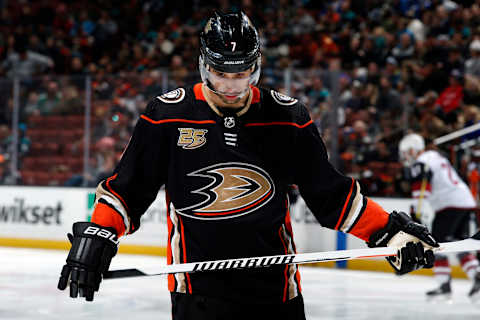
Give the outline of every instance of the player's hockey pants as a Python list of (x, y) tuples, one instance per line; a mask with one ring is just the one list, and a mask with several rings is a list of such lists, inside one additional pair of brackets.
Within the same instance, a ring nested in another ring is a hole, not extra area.
[(271, 319), (280, 320), (305, 320), (304, 306), (302, 296), (299, 296), (285, 303), (256, 303), (246, 302), (238, 303), (210, 297), (177, 293), (171, 293), (172, 309), (172, 319), (175, 320), (263, 320)]

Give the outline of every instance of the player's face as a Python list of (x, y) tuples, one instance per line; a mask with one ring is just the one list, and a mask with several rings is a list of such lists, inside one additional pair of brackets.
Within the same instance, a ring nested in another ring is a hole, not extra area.
[(253, 71), (253, 68), (241, 72), (235, 73), (231, 73), (221, 72), (210, 68), (210, 77), (209, 79), (215, 91), (215, 93), (224, 103), (229, 104), (235, 104), (242, 100), (245, 96), (245, 94), (249, 87), (250, 77)]
[(404, 150), (402, 151), (400, 156), (401, 160), (404, 165), (404, 166), (408, 167), (414, 164), (416, 160), (418, 153), (414, 150), (410, 148), (411, 149)]

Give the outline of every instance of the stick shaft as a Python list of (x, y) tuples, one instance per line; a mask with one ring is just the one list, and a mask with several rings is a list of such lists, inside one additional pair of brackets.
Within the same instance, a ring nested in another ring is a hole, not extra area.
[(443, 136), (437, 138), (433, 141), (435, 145), (439, 145), (444, 143), (462, 136), (480, 129), (480, 123), (478, 123), (465, 128), (463, 128)]
[[(361, 259), (392, 256), (397, 254), (397, 249), (392, 247), (383, 247), (379, 248), (355, 249), (324, 252), (307, 253), (246, 258), (219, 260), (199, 262), (169, 265), (163, 267), (157, 268), (151, 272), (144, 270), (132, 269), (108, 271), (104, 276), (105, 279), (129, 277), (134, 276), (142, 276), (161, 275), (177, 273), (183, 273), (226, 270), (265, 267), (275, 265), (315, 263), (320, 262), (349, 260), (354, 259)], [(474, 251), (480, 250), (480, 232), (471, 238), (459, 241), (441, 243), (439, 248), (434, 250), (436, 252), (449, 253), (453, 252)]]
[(425, 175), (422, 179), (421, 184), (420, 194), (418, 200), (418, 202), (416, 210), (416, 215), (417, 219), (420, 219), (422, 213), (421, 209), (426, 187), (427, 183), (427, 178)]

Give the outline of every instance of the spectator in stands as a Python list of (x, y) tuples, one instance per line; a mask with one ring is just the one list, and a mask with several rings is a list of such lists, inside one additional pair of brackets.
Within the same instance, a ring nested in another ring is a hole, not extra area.
[(59, 89), (58, 82), (51, 80), (46, 83), (46, 90), (38, 95), (37, 106), (34, 112), (36, 114), (45, 115), (49, 115), (53, 113), (53, 111), (57, 109), (60, 104), (62, 97), (62, 93)]
[(8, 173), (10, 171), (8, 167), (8, 163), (9, 164), (6, 160), (5, 156), (0, 154), (0, 185), (11, 185), (16, 184), (16, 180), (12, 175)]
[(385, 140), (380, 140), (375, 143), (375, 146), (370, 152), (366, 153), (365, 158), (365, 163), (367, 163), (371, 161), (382, 162), (395, 162), (397, 159), (396, 154), (391, 151), (387, 144)]
[(313, 80), (312, 86), (308, 93), (309, 100), (309, 104), (314, 107), (318, 105), (323, 102), (327, 101), (330, 95), (329, 91), (326, 87), (325, 89), (322, 79), (319, 77), (315, 77)]
[(96, 155), (97, 161), (96, 160), (97, 165), (96, 170), (97, 173), (95, 178), (97, 184), (101, 181), (111, 176), (118, 160), (115, 153), (115, 140), (110, 137), (102, 137), (96, 144), (96, 150), (98, 151)]
[(347, 100), (346, 105), (345, 103), (346, 108), (350, 109), (353, 111), (361, 110), (366, 108), (369, 104), (368, 98), (365, 96), (364, 85), (358, 80), (354, 80), (352, 83), (351, 97)]
[(451, 72), (449, 79), (449, 86), (444, 90), (441, 93), (435, 102), (438, 116), (448, 124), (452, 124), (456, 122), (457, 119), (458, 109), (463, 103), (463, 74), (458, 70), (456, 69)]
[(11, 132), (10, 134), (11, 129), (6, 125), (0, 125), (0, 155), (6, 155), (7, 153), (11, 153), (12, 149), (11, 144)]
[[(357, 163), (365, 163), (365, 155), (370, 149), (371, 145), (373, 141), (371, 136), (368, 131), (368, 128), (366, 124), (363, 120), (356, 120), (351, 127), (345, 127), (343, 131), (342, 142), (342, 157), (345, 159), (350, 159)], [(347, 156), (348, 153), (351, 156)]]
[(84, 114), (85, 109), (84, 106), (84, 101), (81, 97), (79, 91), (76, 86), (72, 85), (68, 85), (66, 84), (63, 90), (62, 95), (60, 98), (60, 101), (56, 101), (55, 106), (52, 110), (52, 113), (58, 115), (77, 115)]
[(397, 45), (392, 49), (392, 54), (400, 64), (403, 60), (407, 60), (412, 58), (415, 54), (415, 48), (413, 40), (413, 36), (407, 32), (403, 32), (399, 37), (399, 41)]
[(388, 111), (393, 115), (400, 115), (403, 110), (403, 105), (398, 91), (393, 88), (390, 81), (385, 75), (380, 78), (380, 83), (379, 94), (375, 106), (377, 111), (381, 114)]
[(47, 56), (28, 50), (26, 45), (20, 39), (16, 39), (15, 51), (8, 55), (7, 59), (2, 62), (0, 66), (0, 74), (6, 74), (10, 78), (19, 77), (29, 79), (33, 76), (45, 71), (50, 68), (54, 68), (54, 63), (52, 59)]
[[(388, 58), (387, 56), (385, 68), (383, 74), (386, 78), (387, 77), (393, 88), (397, 88), (399, 82), (401, 77), (398, 71), (398, 61), (393, 56), (389, 56)], [(379, 79), (378, 79), (376, 84), (378, 85), (379, 83)], [(371, 64), (375, 65), (377, 64), (372, 63)]]
[(480, 41), (479, 39), (475, 39), (469, 44), (470, 57), (469, 59), (465, 61), (465, 73), (468, 75), (472, 75), (476, 77), (480, 77)]

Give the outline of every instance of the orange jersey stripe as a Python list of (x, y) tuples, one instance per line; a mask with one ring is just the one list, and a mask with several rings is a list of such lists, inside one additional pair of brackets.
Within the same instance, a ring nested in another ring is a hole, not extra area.
[(171, 119), (159, 120), (155, 120), (151, 119), (144, 115), (141, 115), (140, 117), (145, 120), (151, 123), (155, 124), (159, 124), (177, 122), (185, 123), (202, 124), (215, 124), (215, 121), (211, 120), (198, 120), (178, 119)]
[(113, 227), (117, 231), (118, 237), (124, 235), (125, 231), (125, 227), (124, 222), (121, 216), (113, 209), (107, 205), (103, 203), (97, 203), (97, 204), (92, 215), (91, 222), (95, 223), (104, 227)]
[(198, 83), (194, 85), (194, 90), (195, 98), (198, 100), (206, 101), (206, 99), (203, 93), (202, 88), (202, 83)]
[[(184, 227), (183, 222), (180, 216), (178, 216), (178, 219), (180, 223), (181, 231), (181, 236), (183, 251), (183, 263), (187, 263), (187, 259), (186, 248), (184, 232)], [(186, 273), (186, 277), (188, 286), (189, 293), (192, 294), (192, 288), (191, 284), (190, 275), (189, 273)]]
[(344, 204), (344, 206), (342, 210), (341, 214), (337, 223), (335, 227), (335, 230), (338, 230), (340, 226), (340, 224), (342, 220), (345, 213), (345, 211), (349, 202), (350, 198), (351, 197), (355, 181), (352, 178), (352, 182), (349, 193)]
[(349, 233), (363, 240), (368, 241), (370, 235), (386, 226), (389, 218), (389, 214), (378, 204), (371, 199), (367, 199), (367, 204), (365, 210), (357, 223)]
[[(283, 302), (286, 302), (287, 293), (288, 285), (288, 271), (289, 267), (288, 263), (285, 267), (284, 273), (285, 279), (284, 293), (283, 298)], [(280, 227), (278, 232), (279, 234), (280, 239), (284, 248), (285, 254), (288, 254), (288, 250), (285, 242), (282, 235), (282, 227)]]
[(110, 185), (110, 181), (111, 181), (117, 178), (118, 174), (117, 172), (116, 174), (111, 177), (107, 179), (106, 184), (106, 185), (110, 192), (116, 196), (122, 203), (127, 211), (129, 211), (128, 207), (126, 203), (122, 197), (112, 189)]
[(299, 128), (304, 128), (313, 123), (313, 120), (311, 120), (306, 123), (302, 125), (292, 122), (285, 122), (279, 121), (275, 122), (257, 123), (249, 123), (245, 124), (246, 127), (253, 126), (267, 126), (280, 125), (293, 126)]
[[(170, 240), (172, 235), (173, 229), (173, 225), (171, 221), (170, 216), (167, 216), (168, 237), (167, 250), (167, 264), (172, 264), (173, 260), (172, 249)], [(168, 290), (172, 292), (175, 290), (175, 278), (173, 274), (168, 274)]]
[[(166, 204), (167, 208), (166, 212), (167, 216), (167, 228), (168, 232), (167, 249), (167, 263), (168, 265), (172, 264), (173, 260), (172, 250), (171, 245), (171, 240), (173, 229), (173, 224), (170, 217), (170, 201), (169, 197), (168, 192), (165, 192), (166, 200)], [(168, 274), (168, 290), (172, 292), (175, 290), (175, 278), (173, 274)]]
[[(295, 254), (296, 252), (297, 254), (293, 233), (293, 229), (291, 225), (291, 219), (289, 207), (288, 202), (286, 203), (287, 207), (287, 213), (285, 219), (285, 224), (287, 228), (287, 230), (290, 234), (291, 236), (292, 246)], [(301, 291), (301, 278), (299, 268), (298, 270), (298, 266), (297, 269), (295, 273), (295, 277), (297, 281), (298, 292), (300, 295)]]
[(253, 104), (256, 103), (260, 102), (260, 91), (257, 87), (253, 86), (251, 86), (253, 96), (252, 99), (251, 103)]

